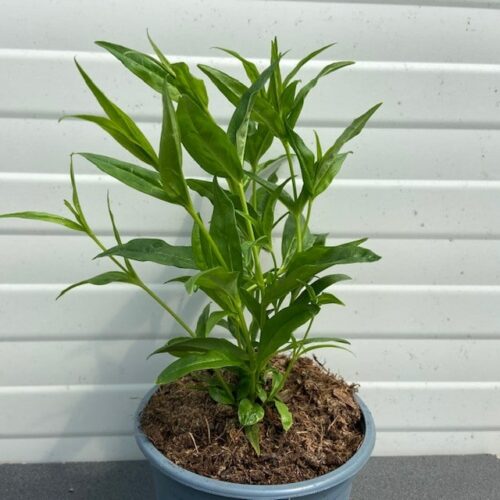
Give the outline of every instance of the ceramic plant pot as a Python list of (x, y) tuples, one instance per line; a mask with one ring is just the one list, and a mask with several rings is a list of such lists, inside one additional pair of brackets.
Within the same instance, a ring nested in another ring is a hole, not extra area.
[(306, 481), (279, 485), (254, 485), (240, 484), (216, 480), (199, 475), (176, 465), (159, 452), (140, 429), (140, 414), (157, 388), (153, 387), (146, 395), (142, 401), (135, 416), (135, 437), (139, 447), (151, 465), (154, 479), (157, 500), (219, 500), (238, 499), (255, 500), (259, 499), (274, 500), (296, 499), (313, 500), (348, 500), (354, 478), (366, 464), (372, 452), (375, 442), (375, 427), (371, 413), (361, 399), (356, 396), (362, 412), (365, 436), (362, 444), (356, 453), (342, 466), (331, 472)]

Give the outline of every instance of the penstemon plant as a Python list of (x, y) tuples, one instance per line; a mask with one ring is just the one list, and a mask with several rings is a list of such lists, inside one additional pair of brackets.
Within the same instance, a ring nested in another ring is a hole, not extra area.
[[(108, 196), (108, 209), (116, 245), (110, 248), (104, 245), (87, 222), (78, 195), (71, 154), (70, 175), (73, 193), (71, 201), (64, 201), (71, 218), (40, 212), (18, 212), (0, 216), (33, 219), (62, 225), (69, 229), (87, 234), (102, 249), (98, 256), (110, 258), (116, 269), (77, 283), (63, 290), (59, 296), (83, 284), (102, 285), (118, 282), (134, 285), (144, 290), (183, 328), (185, 335), (173, 338), (152, 354), (167, 353), (177, 358), (159, 374), (156, 384), (168, 384), (192, 372), (209, 370), (203, 385), (215, 402), (236, 406), (239, 419), (252, 446), (259, 453), (259, 423), (265, 416), (264, 405), (275, 405), (285, 431), (291, 427), (293, 418), (279, 394), (299, 356), (321, 347), (344, 348), (349, 342), (342, 338), (309, 336), (314, 319), (324, 305), (343, 303), (326, 289), (349, 278), (345, 274), (323, 274), (334, 265), (377, 261), (380, 257), (362, 246), (364, 239), (333, 246), (326, 245), (326, 234), (314, 234), (309, 227), (313, 203), (329, 186), (340, 170), (349, 153), (341, 151), (347, 142), (358, 135), (380, 104), (373, 107), (353, 121), (325, 152), (316, 133), (314, 151), (310, 150), (295, 130), (305, 99), (322, 77), (354, 63), (350, 61), (333, 62), (324, 67), (315, 78), (302, 86), (296, 76), (305, 64), (330, 46), (322, 47), (300, 60), (285, 77), (280, 68), (282, 57), (276, 39), (271, 42), (270, 65), (262, 71), (253, 63), (232, 50), (221, 49), (240, 61), (250, 83), (245, 84), (218, 69), (200, 64), (199, 68), (235, 108), (226, 131), (210, 115), (208, 97), (204, 81), (194, 76), (184, 62), (171, 63), (148, 35), (155, 57), (108, 42), (97, 42), (136, 76), (162, 96), (162, 127), (159, 148), (155, 149), (133, 120), (102, 92), (77, 62), (78, 71), (104, 111), (105, 116), (77, 115), (72, 116), (96, 124), (141, 162), (143, 166), (92, 153), (76, 153), (118, 181), (149, 196), (183, 207), (193, 223), (190, 246), (174, 246), (161, 239), (141, 238), (123, 242), (115, 223)], [(147, 261), (192, 271), (171, 281), (183, 282), (188, 294), (201, 290), (218, 308), (205, 307), (194, 325), (182, 318), (141, 279), (131, 261)], [(183, 147), (210, 179), (186, 178), (183, 172)], [(212, 212), (208, 221), (197, 211), (195, 203), (198, 197), (209, 199)], [(289, 353), (289, 361), (284, 373), (272, 367), (271, 359), (281, 353)], [(284, 148), (281, 155), (269, 159), (267, 153), (275, 141)], [(228, 331), (233, 340), (212, 333), (215, 326)], [(299, 336), (296, 331), (304, 326), (306, 332)], [(281, 249), (275, 249), (280, 238)]]

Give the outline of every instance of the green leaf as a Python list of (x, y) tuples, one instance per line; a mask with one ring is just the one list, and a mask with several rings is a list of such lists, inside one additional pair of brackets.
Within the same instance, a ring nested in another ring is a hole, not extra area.
[(331, 43), (316, 50), (312, 52), (300, 60), (297, 64), (287, 76), (284, 80), (282, 84), (286, 87), (305, 64), (325, 50), (335, 45), (335, 43)]
[(201, 338), (205, 338), (208, 336), (206, 330), (206, 326), (210, 312), (210, 303), (205, 306), (205, 307), (202, 311), (198, 319), (195, 331), (196, 335), (196, 337)]
[(258, 164), (262, 157), (268, 150), (271, 146), (274, 139), (273, 135), (267, 126), (259, 124), (255, 133), (247, 137), (245, 152), (245, 159), (250, 165), (254, 166)]
[[(164, 80), (168, 73), (166, 69), (152, 57), (148, 55), (123, 46), (104, 41), (95, 41), (97, 45), (109, 51), (114, 56), (128, 69), (134, 74), (159, 93), (163, 93), (163, 86)], [(175, 100), (175, 96), (171, 97)]]
[(279, 194), (278, 198), (289, 210), (293, 210), (294, 206), (294, 202), (290, 195), (285, 191), (278, 186), (259, 176), (250, 171), (245, 170), (244, 172), (250, 179), (254, 180), (271, 194), (279, 190)]
[(244, 427), (246, 436), (254, 450), (258, 456), (261, 454), (260, 447), (260, 427), (259, 424)]
[(325, 156), (336, 155), (345, 143), (349, 141), (358, 135), (363, 129), (368, 121), (371, 117), (378, 109), (383, 103), (379, 103), (371, 108), (366, 112), (355, 119), (343, 132), (339, 137), (331, 148), (329, 148), (325, 154)]
[(281, 401), (277, 400), (274, 400), (274, 403), (280, 417), (281, 422), (284, 430), (287, 431), (292, 427), (293, 423), (293, 418), (291, 413), (289, 410), (287, 405)]
[(213, 186), (214, 198), (214, 207), (210, 227), (210, 233), (227, 265), (232, 271), (241, 271), (243, 267), (242, 256), (242, 250), (235, 215), (235, 209), (231, 201), (219, 186), (216, 179), (214, 178)]
[(196, 336), (200, 338), (207, 338), (213, 329), (222, 319), (228, 315), (228, 312), (224, 311), (217, 311), (210, 313), (210, 304), (208, 304), (203, 310), (198, 319), (196, 329)]
[(178, 62), (171, 65), (171, 66), (175, 73), (175, 85), (181, 94), (189, 95), (191, 98), (203, 108), (206, 108), (208, 104), (208, 98), (206, 89), (203, 80), (197, 78), (192, 75), (186, 63), (182, 62)]
[(215, 266), (215, 259), (212, 254), (212, 250), (205, 236), (201, 231), (199, 225), (195, 223), (192, 229), (191, 241), (194, 261), (197, 268), (201, 270), (206, 270)]
[(156, 385), (168, 384), (188, 374), (196, 371), (212, 369), (218, 369), (228, 367), (235, 367), (241, 365), (241, 361), (236, 359), (231, 358), (221, 352), (213, 351), (209, 351), (201, 354), (193, 354), (176, 360), (163, 370), (157, 378)]
[(180, 134), (176, 116), (171, 99), (168, 93), (165, 84), (163, 92), (163, 116), (159, 156), (159, 170), (164, 190), (170, 202), (181, 205), (186, 207), (190, 206), (190, 198), (182, 169), (182, 151)]
[(269, 303), (284, 296), (300, 284), (308, 281), (318, 273), (334, 265), (377, 261), (381, 258), (370, 250), (359, 246), (362, 242), (367, 241), (363, 239), (336, 246), (313, 246), (306, 250), (295, 255), (290, 261), (288, 267), (288, 272), (267, 289), (265, 296), (265, 302)]
[(157, 354), (168, 353), (178, 357), (184, 357), (188, 355), (210, 352), (210, 351), (222, 353), (229, 359), (233, 359), (244, 363), (248, 358), (247, 353), (226, 339), (218, 338), (201, 338), (177, 337), (172, 339), (163, 346), (155, 350), (150, 356)]
[(274, 398), (282, 388), (284, 379), (284, 374), (276, 369), (272, 369), (272, 373), (271, 390), (269, 397), (270, 400)]
[(69, 291), (73, 289), (82, 285), (89, 284), (100, 286), (105, 285), (116, 282), (127, 283), (131, 283), (131, 278), (127, 273), (115, 271), (111, 271), (96, 276), (79, 282), (68, 287), (61, 291), (57, 298), (58, 299)]
[(252, 403), (249, 399), (245, 398), (239, 402), (238, 411), (238, 416), (240, 424), (245, 427), (254, 425), (263, 420), (265, 414), (264, 409), (261, 405), (257, 403)]
[(61, 225), (73, 230), (78, 231), (85, 231), (83, 227), (79, 224), (71, 220), (61, 216), (48, 213), (31, 211), (25, 212), (20, 212), (4, 214), (0, 214), (0, 218), (17, 218), (41, 221)]
[(173, 246), (160, 239), (144, 238), (130, 240), (126, 243), (115, 246), (99, 254), (96, 258), (108, 256), (121, 256), (132, 260), (144, 262), (153, 262), (162, 265), (188, 269), (198, 269), (194, 260), (192, 248), (189, 246)]
[[(201, 71), (205, 73), (226, 98), (235, 106), (237, 106), (242, 96), (248, 89), (248, 87), (229, 75), (217, 69), (201, 64), (198, 66)], [(271, 105), (268, 100), (256, 95), (252, 116), (253, 119), (266, 126), (276, 137), (283, 137), (285, 132), (283, 123), (279, 115)]]
[(201, 289), (224, 310), (238, 312), (239, 297), (238, 292), (237, 283), (239, 272), (228, 271), (221, 267), (216, 267), (199, 273), (190, 278), (185, 284), (186, 290), (191, 293), (199, 288)]
[(326, 154), (318, 164), (314, 177), (314, 184), (312, 190), (313, 197), (316, 197), (328, 188), (332, 181), (339, 172), (348, 154), (347, 152), (342, 154)]
[(353, 61), (338, 61), (340, 62), (335, 62), (328, 65), (321, 70), (316, 77), (309, 82), (303, 87), (301, 89), (297, 95), (293, 108), (289, 114), (287, 120), (288, 124), (292, 127), (294, 127), (300, 115), (305, 99), (309, 93), (316, 85), (321, 78), (333, 72), (353, 64)]
[(224, 52), (236, 58), (241, 62), (246, 73), (251, 82), (255, 82), (259, 77), (259, 72), (255, 64), (248, 60), (243, 57), (235, 51), (228, 49), (220, 47), (215, 47), (215, 48)]
[[(316, 294), (320, 294), (324, 290), (330, 286), (336, 283), (343, 281), (350, 280), (351, 278), (344, 274), (333, 274), (331, 275), (323, 276), (311, 284), (311, 288), (313, 289)], [(308, 297), (307, 291), (303, 291), (297, 299), (298, 302), (307, 301)]]
[(147, 152), (143, 147), (139, 145), (132, 139), (118, 126), (110, 119), (102, 116), (98, 116), (81, 114), (75, 115), (65, 115), (60, 119), (75, 118), (93, 123), (97, 125), (105, 131), (119, 143), (123, 147), (137, 158), (142, 161), (152, 166), (156, 169), (158, 168), (158, 159), (155, 152), (153, 157), (151, 152)]
[(287, 134), (290, 144), (297, 156), (297, 157), (301, 171), (305, 189), (312, 194), (314, 189), (314, 174), (313, 170), (314, 162), (314, 154), (305, 144), (300, 136), (291, 129), (292, 128), (287, 127)]
[(148, 29), (147, 32), (147, 36), (151, 46), (160, 61), (161, 64), (165, 69), (171, 76), (175, 77), (175, 73), (170, 62), (167, 59), (163, 53), (154, 41), (150, 35)]
[(212, 82), (225, 97), (236, 107), (241, 97), (248, 88), (247, 86), (233, 77), (215, 68), (203, 64), (199, 64), (198, 67)]
[[(100, 123), (94, 119), (89, 119), (88, 115), (83, 115), (85, 120), (93, 121), (99, 125), (117, 140), (121, 144), (132, 153), (136, 155), (138, 149), (143, 152), (139, 153), (140, 159), (157, 168), (158, 160), (156, 153), (145, 136), (132, 119), (114, 103), (108, 99), (92, 80), (75, 59), (75, 63), (86, 84), (91, 91), (102, 108), (111, 121), (114, 126), (126, 139), (125, 142), (117, 133), (113, 131), (109, 125), (101, 120)], [(131, 148), (128, 142), (136, 146)]]
[(262, 329), (257, 354), (257, 362), (262, 365), (271, 357), (273, 356), (280, 347), (288, 342), (293, 332), (312, 318), (319, 311), (319, 307), (309, 304), (292, 304), (277, 313), (265, 323)]
[(220, 404), (233, 405), (235, 401), (233, 397), (223, 388), (219, 386), (215, 385), (209, 385), (208, 392), (211, 398), (216, 402)]
[(279, 62), (275, 62), (265, 69), (251, 86), (245, 92), (242, 96), (232, 116), (229, 124), (227, 133), (232, 142), (236, 145), (241, 164), (243, 164), (243, 160), (245, 155), (245, 150), (251, 113), (253, 108), (256, 95), (264, 86), (271, 76), (276, 67)]
[(126, 185), (144, 193), (162, 200), (169, 202), (169, 199), (162, 186), (160, 177), (158, 173), (136, 165), (109, 157), (90, 153), (77, 153), (81, 156), (85, 158), (102, 171)]
[(235, 147), (231, 142), (226, 134), (215, 122), (212, 117), (189, 97), (183, 96), (179, 101), (177, 116), (181, 134), (182, 142), (191, 156), (204, 170), (213, 175), (230, 178), (236, 181), (241, 180), (243, 173), (242, 167)]

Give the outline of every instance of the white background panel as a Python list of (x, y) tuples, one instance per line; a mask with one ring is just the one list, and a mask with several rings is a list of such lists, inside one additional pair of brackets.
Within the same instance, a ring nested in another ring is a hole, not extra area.
[[(148, 385), (136, 384), (117, 386), (112, 385), (86, 386), (44, 386), (24, 388), (14, 387), (0, 388), (0, 404), (4, 409), (0, 415), (0, 437), (49, 436), (117, 435), (131, 432), (133, 428), (133, 415), (140, 400), (147, 390)], [(370, 407), (380, 430), (403, 431), (455, 430), (459, 431), (474, 430), (498, 430), (498, 414), (500, 410), (500, 384), (488, 382), (460, 384), (443, 382), (427, 383), (412, 382), (408, 383), (401, 382), (397, 383), (374, 382), (363, 384), (360, 394)], [(447, 408), (447, 413), (440, 411), (443, 406)], [(36, 404), (37, 412), (30, 411)]]
[[(163, 0), (151, 0), (140, 5), (132, 0), (121, 1), (119, 10), (114, 4), (91, 0), (82, 7), (74, 1), (59, 0), (44, 4), (41, 10), (36, 0), (23, 1), (7, 0), (0, 22), (0, 47), (35, 49), (96, 50), (93, 40), (108, 40), (147, 51), (146, 26), (168, 54), (196, 55), (213, 53), (212, 46), (227, 46), (256, 57), (267, 56), (270, 40), (274, 35), (278, 36), (284, 49), (293, 48), (293, 54), (304, 54), (332, 41), (340, 42), (334, 52), (340, 57), (368, 60), (486, 62), (500, 62), (498, 51), (498, 24), (500, 17), (498, 10), (407, 5), (368, 4), (358, 3), (267, 1), (245, 1), (219, 0), (208, 8), (204, 0), (169, 0), (167, 9)], [(26, 30), (16, 29), (21, 23)], [(475, 2), (466, 3), (473, 7)]]
[[(108, 384), (153, 383), (157, 376), (171, 359), (167, 354), (155, 355), (146, 361), (146, 357), (165, 342), (172, 334), (163, 334), (163, 340), (141, 340), (140, 336), (135, 340), (57, 341), (2, 342), (0, 352), (0, 385), (5, 386), (30, 386), (66, 384)], [(315, 352), (318, 359), (326, 362), (332, 370), (351, 382), (375, 380), (388, 381), (458, 381), (457, 373), (462, 373), (462, 381), (498, 380), (500, 373), (497, 354), (500, 348), (500, 339), (488, 340), (457, 339), (451, 340), (410, 339), (406, 340), (372, 339), (352, 339), (351, 353), (337, 349), (322, 349)], [(21, 358), (30, 367), (29, 371), (18, 373), (17, 367)], [(318, 333), (313, 331), (311, 337)]]
[[(291, 48), (284, 66), (289, 67), (304, 54), (331, 41), (340, 42), (301, 72), (304, 83), (330, 60), (355, 59), (359, 64), (327, 77), (313, 90), (299, 129), (311, 146), (314, 127), (327, 148), (354, 117), (379, 101), (385, 102), (361, 136), (348, 145), (353, 151), (335, 184), (318, 202), (311, 226), (315, 232), (330, 232), (331, 244), (362, 236), (372, 237), (366, 245), (384, 257), (377, 264), (338, 267), (355, 279), (332, 289), (348, 306), (329, 306), (316, 320), (314, 333), (349, 337), (355, 356), (342, 351), (319, 351), (317, 356), (347, 379), (361, 382), (361, 393), (373, 411), (379, 431), (376, 455), (500, 453), (500, 224), (500, 30), (500, 2), (479, 0), (397, 1), (366, 2), (222, 0), (208, 4), (200, 0), (132, 2), (62, 1), (41, 2), (4, 0), (0, 24), (0, 213), (31, 209), (64, 213), (63, 197), (69, 197), (68, 154), (74, 151), (91, 151), (130, 160), (97, 126), (75, 121), (56, 122), (63, 113), (98, 112), (98, 107), (73, 66), (75, 54), (99, 86), (135, 119), (156, 147), (160, 128), (160, 98), (92, 42), (101, 38), (149, 52), (146, 27), (174, 61), (187, 56), (189, 64), (209, 63), (241, 76), (240, 64), (210, 48), (217, 45), (233, 48), (263, 64), (272, 36), (277, 35), (283, 49)], [(98, 251), (87, 238), (48, 224), (0, 219), (0, 430), (0, 461), (130, 460), (141, 457), (130, 435), (135, 407), (168, 358), (144, 359), (163, 340), (179, 333), (179, 329), (148, 296), (131, 286), (85, 287), (54, 301), (62, 287), (112, 268), (110, 263), (91, 260)], [(90, 220), (107, 245), (112, 243), (106, 212), (106, 190), (110, 191), (117, 222), (126, 238), (160, 235), (173, 244), (184, 244), (191, 225), (181, 210), (145, 197), (98, 175), (95, 167), (76, 160), (82, 202)], [(193, 325), (205, 302), (202, 296), (186, 297), (178, 285), (162, 286), (161, 282), (184, 271), (168, 271), (157, 265), (140, 264), (142, 277)], [(232, 109), (208, 82), (213, 114), (226, 126)], [(189, 176), (203, 175), (186, 154), (185, 170)], [(277, 144), (269, 154), (281, 153)]]
[[(362, 134), (352, 141), (349, 147), (354, 153), (347, 161), (338, 178), (355, 179), (489, 180), (500, 180), (498, 161), (500, 154), (500, 130), (466, 129), (384, 128), (374, 128), (369, 125)], [(97, 126), (75, 120), (58, 123), (55, 118), (43, 119), (3, 118), (0, 122), (0, 136), (4, 138), (0, 155), (0, 172), (60, 173), (67, 174), (69, 170), (69, 153), (76, 151), (89, 151), (114, 157), (127, 161), (138, 162), (118, 145)], [(323, 145), (328, 148), (340, 134), (342, 128), (316, 128)], [(159, 123), (144, 122), (138, 125), (157, 148), (160, 130)], [(196, 176), (202, 172), (186, 154), (184, 165), (185, 175)], [(300, 128), (299, 131), (312, 149), (314, 144), (312, 128)], [(274, 144), (269, 154), (269, 158), (283, 154), (280, 144)], [(21, 136), (30, 147), (23, 146), (17, 139)], [(373, 158), (382, 158), (385, 160), (374, 163)]]

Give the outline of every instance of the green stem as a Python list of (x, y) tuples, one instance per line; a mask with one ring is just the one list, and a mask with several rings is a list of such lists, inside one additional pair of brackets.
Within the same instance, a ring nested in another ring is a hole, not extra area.
[(178, 314), (174, 311), (152, 290), (136, 275), (135, 280), (135, 284), (145, 291), (149, 295), (162, 307), (168, 312), (187, 333), (192, 337), (196, 337), (196, 333), (190, 328)]
[[(278, 389), (276, 390), (276, 394), (278, 394), (285, 384), (287, 379), (301, 354), (301, 346), (294, 350), (284, 374), (283, 379)], [(308, 336), (312, 326), (314, 320), (314, 316), (309, 322), (306, 332), (302, 340), (306, 340)]]

